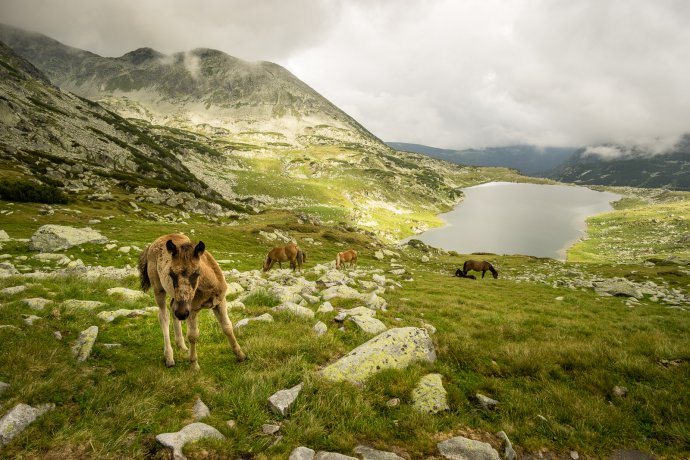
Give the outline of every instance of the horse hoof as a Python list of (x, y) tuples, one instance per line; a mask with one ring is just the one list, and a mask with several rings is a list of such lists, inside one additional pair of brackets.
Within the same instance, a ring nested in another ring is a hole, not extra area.
[(166, 368), (170, 368), (175, 366), (175, 362), (173, 361), (171, 362), (166, 362)]
[(249, 356), (245, 355), (247, 354), (242, 354), (238, 359), (239, 362), (243, 362), (249, 360)]

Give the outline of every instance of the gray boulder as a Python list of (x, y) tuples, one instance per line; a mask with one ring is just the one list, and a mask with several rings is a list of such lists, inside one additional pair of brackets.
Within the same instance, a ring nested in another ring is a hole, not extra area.
[(315, 450), (302, 446), (301, 446), (294, 449), (289, 456), (289, 460), (313, 460), (315, 454)]
[(488, 410), (493, 409), (499, 404), (499, 402), (482, 394), (478, 393), (477, 392), (475, 396), (479, 403), (483, 408)]
[(363, 296), (356, 290), (348, 286), (344, 285), (336, 285), (331, 287), (330, 287), (322, 292), (321, 296), (323, 300), (330, 300), (334, 298), (351, 299), (359, 299)]
[(0, 262), (0, 278), (11, 277), (9, 276), (18, 275), (21, 273), (9, 262)]
[(186, 456), (182, 452), (183, 447), (188, 443), (200, 440), (205, 438), (224, 439), (224, 436), (215, 428), (200, 422), (196, 422), (186, 426), (177, 432), (171, 433), (163, 433), (156, 436), (156, 440), (165, 447), (171, 449), (174, 460), (186, 460)]
[(90, 355), (100, 329), (96, 326), (92, 326), (81, 332), (75, 344), (72, 348), (72, 352), (79, 362), (85, 361)]
[(20, 403), (13, 408), (0, 419), (0, 446), (7, 444), (15, 437), (25, 430), (36, 419), (54, 408), (54, 404), (45, 404), (34, 407)]
[[(507, 435), (503, 430), (497, 433), (498, 437), (502, 439), (504, 452), (503, 457), (506, 460), (517, 460), (517, 454), (514, 449), (510, 440)], [(572, 453), (571, 456), (572, 458)]]
[(302, 388), (302, 383), (301, 383), (291, 388), (278, 391), (268, 398), (268, 400), (270, 409), (275, 413), (284, 416), (288, 414), (290, 408), (295, 401)]
[(45, 306), (53, 303), (53, 301), (48, 299), (40, 298), (30, 298), (28, 299), (24, 299), (22, 302), (29, 306), (32, 310), (42, 310)]
[(249, 324), (249, 322), (256, 321), (269, 322), (273, 322), (273, 317), (268, 313), (263, 314), (257, 317), (249, 318), (245, 318), (238, 321), (233, 325), (233, 329), (236, 330)]
[(63, 302), (63, 306), (69, 311), (80, 310), (85, 310), (89, 311), (106, 305), (102, 302), (98, 301), (94, 301), (73, 299), (68, 299)]
[(382, 370), (391, 368), (402, 369), (417, 361), (423, 361), (432, 362), (436, 360), (435, 349), (427, 331), (413, 327), (391, 329), (382, 333), (356, 348), (340, 359), (322, 370), (321, 374), (326, 378), (333, 381), (349, 381), (353, 383), (362, 383), (370, 376)]
[(615, 278), (594, 282), (594, 289), (597, 294), (604, 296), (614, 296), (633, 297), (637, 299), (642, 299), (643, 295), (638, 286), (623, 278)]
[(365, 446), (360, 445), (354, 448), (354, 452), (358, 455), (362, 457), (362, 460), (404, 460), (403, 458), (394, 453), (385, 451), (378, 450)]
[(371, 316), (360, 315), (349, 316), (349, 320), (357, 326), (363, 331), (367, 333), (373, 334), (377, 334), (382, 332), (386, 330), (387, 328), (385, 324), (379, 320)]
[(107, 289), (106, 293), (110, 296), (118, 297), (128, 302), (134, 302), (140, 299), (148, 298), (147, 294), (143, 292), (138, 290), (134, 290), (122, 287), (116, 287)]
[(14, 286), (5, 288), (1, 290), (0, 289), (0, 294), (5, 295), (13, 295), (22, 292), (27, 289), (27, 286), (21, 285), (17, 286)]
[(193, 408), (193, 418), (195, 421), (199, 421), (204, 418), (211, 416), (210, 410), (206, 404), (198, 397), (196, 398)]
[(10, 238), (6, 231), (0, 229), (0, 241), (9, 241), (10, 239)]
[(321, 336), (326, 333), (328, 329), (326, 325), (326, 324), (321, 321), (319, 321), (313, 326), (312, 330), (316, 333), (317, 336)]
[(446, 440), (436, 445), (442, 457), (452, 460), (500, 460), (498, 452), (492, 448), (490, 444), (473, 440), (460, 436)]
[(78, 228), (49, 224), (41, 227), (32, 235), (29, 247), (32, 251), (50, 252), (67, 249), (81, 244), (90, 243), (104, 244), (108, 242), (108, 239), (95, 230), (88, 227), (84, 228)]
[(291, 313), (296, 316), (306, 318), (312, 318), (315, 316), (314, 312), (310, 309), (296, 304), (292, 302), (284, 302), (277, 306), (272, 308), (272, 311), (279, 312), (283, 311), (287, 311)]
[(412, 407), (419, 412), (433, 414), (450, 409), (447, 400), (447, 392), (443, 386), (441, 374), (428, 374), (422, 378), (412, 393)]
[(320, 451), (315, 454), (314, 460), (360, 460), (355, 457), (348, 456), (338, 453), (332, 452)]

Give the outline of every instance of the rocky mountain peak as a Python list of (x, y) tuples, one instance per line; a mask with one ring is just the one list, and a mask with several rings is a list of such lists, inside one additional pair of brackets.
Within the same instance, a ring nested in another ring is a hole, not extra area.
[(151, 48), (147, 47), (143, 47), (130, 52), (126, 53), (118, 59), (125, 60), (135, 65), (139, 65), (142, 63), (153, 60), (163, 58), (165, 55)]

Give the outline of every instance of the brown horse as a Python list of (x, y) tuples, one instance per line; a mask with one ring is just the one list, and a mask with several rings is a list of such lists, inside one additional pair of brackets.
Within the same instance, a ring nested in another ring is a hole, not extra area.
[(463, 272), (464, 276), (467, 276), (468, 271), (472, 270), (477, 272), (482, 271), (482, 278), (484, 278), (486, 271), (490, 271), (492, 274), (494, 279), (498, 278), (498, 273), (492, 265), (488, 261), (467, 260), (463, 266)]
[(279, 265), (282, 269), (282, 262), (289, 262), (293, 272), (296, 268), (300, 271), (302, 271), (303, 262), (306, 262), (306, 253), (299, 248), (296, 244), (291, 243), (283, 247), (276, 247), (271, 250), (266, 257), (263, 264), (263, 271), (266, 272), (270, 270), (277, 261)]
[(463, 278), (467, 278), (471, 279), (476, 280), (476, 276), (467, 274), (461, 269), (457, 269), (454, 276)]
[(336, 258), (336, 269), (340, 269), (345, 262), (349, 262), (349, 267), (351, 268), (357, 264), (357, 259), (358, 255), (357, 251), (353, 249), (349, 249), (349, 250), (337, 253)]
[[(166, 306), (166, 293), (171, 297), (170, 307), (174, 313), (173, 321), (176, 345), (181, 351), (189, 351), (189, 356), (193, 369), (199, 370), (197, 359), (196, 343), (199, 335), (197, 315), (202, 308), (211, 308), (238, 360), (243, 361), (246, 357), (234, 336), (232, 324), (228, 317), (225, 297), (227, 285), (219, 265), (210, 253), (206, 251), (203, 241), (194, 245), (188, 237), (182, 234), (170, 234), (159, 237), (140, 254), (138, 266), (141, 286), (144, 293), (153, 285), (155, 299), (159, 309), (158, 316), (164, 339), (164, 353), (166, 366), (171, 367), (175, 365), (170, 339), (169, 322), (169, 312)], [(188, 321), (187, 334), (190, 346), (188, 350), (183, 337), (181, 323), (184, 319)]]

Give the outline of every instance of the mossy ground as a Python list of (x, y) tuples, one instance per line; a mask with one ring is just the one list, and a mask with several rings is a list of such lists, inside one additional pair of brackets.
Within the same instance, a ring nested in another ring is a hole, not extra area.
[[(664, 458), (685, 458), (690, 450), (690, 398), (686, 389), (690, 376), (690, 314), (643, 299), (637, 307), (629, 308), (620, 297), (599, 297), (590, 290), (576, 290), (535, 282), (517, 282), (517, 274), (549, 274), (559, 262), (528, 257), (486, 255), (502, 274), (498, 279), (468, 280), (451, 276), (467, 255), (432, 255), (430, 263), (420, 263), (422, 251), (395, 249), (414, 279), (402, 282), (402, 288), (385, 293), (389, 308), (376, 316), (390, 327), (432, 324), (438, 360), (431, 364), (416, 364), (403, 371), (385, 371), (369, 380), (363, 388), (321, 380), (315, 371), (371, 337), (350, 327), (343, 333), (332, 320), (334, 313), (320, 314), (311, 322), (274, 312), (275, 323), (252, 323), (239, 331), (237, 338), (251, 360), (237, 363), (211, 313), (201, 314), (198, 374), (176, 350), (177, 366), (164, 368), (160, 328), (155, 315), (104, 323), (94, 316), (99, 310), (152, 307), (153, 297), (127, 305), (104, 294), (106, 289), (118, 285), (137, 289), (138, 279), (87, 281), (73, 278), (40, 281), (15, 278), (0, 279), (0, 288), (25, 284), (27, 291), (0, 299), (0, 324), (16, 325), (20, 330), (0, 329), (0, 380), (12, 385), (1, 397), (4, 409), (20, 402), (31, 404), (56, 403), (57, 409), (43, 416), (1, 451), (7, 458), (165, 458), (165, 454), (154, 439), (157, 433), (176, 431), (191, 421), (191, 407), (199, 395), (213, 413), (205, 422), (218, 428), (228, 439), (201, 442), (184, 450), (190, 458), (246, 457), (285, 458), (296, 445), (350, 454), (356, 443), (369, 443), (380, 449), (404, 451), (416, 459), (435, 455), (435, 442), (463, 432), (493, 440), (492, 434), (503, 429), (521, 452), (549, 451), (564, 455), (574, 449), (584, 456), (603, 458), (619, 447), (636, 448)], [(144, 246), (163, 233), (180, 230), (205, 243), (225, 269), (256, 270), (270, 245), (262, 240), (258, 232), (279, 228), (297, 239), (309, 254), (308, 265), (327, 261), (346, 244), (360, 249), (360, 266), (387, 269), (390, 265), (372, 257), (379, 241), (339, 226), (322, 226), (300, 223), (290, 211), (271, 211), (228, 225), (193, 216), (184, 224), (165, 224), (141, 218), (125, 204), (78, 204), (54, 207), (54, 215), (41, 215), (38, 205), (1, 202), (2, 226), (13, 238), (28, 238), (43, 223), (84, 226), (93, 218), (102, 222), (90, 225), (121, 245)], [(654, 280), (687, 292), (690, 279), (686, 271), (639, 263), (613, 264), (611, 257), (565, 264), (598, 276), (629, 276)], [(420, 377), (432, 371), (443, 374), (451, 410), (435, 416), (416, 414), (409, 405), (411, 393)], [(95, 244), (65, 251), (88, 264), (134, 266), (138, 253), (123, 254)], [(290, 416), (278, 417), (269, 411), (266, 399), (276, 391), (304, 381), (304, 387)], [(69, 351), (79, 332), (96, 323), (101, 329), (91, 358), (78, 365)], [(275, 302), (270, 296), (256, 296), (247, 303), (247, 311), (230, 311), (231, 321), (268, 312)], [(14, 264), (40, 267), (28, 251), (28, 242), (6, 242), (1, 252), (28, 259)], [(60, 301), (71, 299), (100, 300), (107, 305), (92, 312), (68, 312)], [(55, 301), (42, 312), (33, 311), (19, 299), (41, 296)], [(487, 413), (473, 399), (478, 391), (499, 401), (498, 409)], [(261, 434), (262, 423), (283, 422), (281, 441)], [(640, 216), (616, 212), (605, 218), (603, 228), (622, 216), (632, 223), (648, 212), (643, 205)], [(330, 327), (325, 335), (317, 338), (310, 329), (319, 318)], [(37, 314), (43, 317), (32, 327), (24, 326), (20, 314)], [(611, 393), (615, 385), (628, 387), (628, 396), (619, 399)], [(591, 231), (587, 244), (603, 244), (604, 237)], [(357, 301), (335, 301), (334, 306), (357, 307)], [(385, 405), (393, 397), (403, 402), (397, 409)], [(106, 349), (101, 343), (122, 343), (122, 348)], [(625, 237), (633, 246), (635, 225)], [(63, 341), (54, 339), (54, 330), (62, 331)], [(226, 427), (228, 419), (236, 420), (236, 428)], [(306, 236), (322, 245), (301, 242)], [(165, 210), (145, 205), (163, 215)]]

